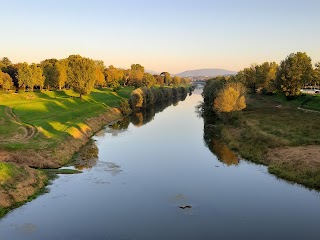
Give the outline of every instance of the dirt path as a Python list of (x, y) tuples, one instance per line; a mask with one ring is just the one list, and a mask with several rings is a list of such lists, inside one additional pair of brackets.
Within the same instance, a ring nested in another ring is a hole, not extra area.
[(11, 141), (18, 142), (25, 142), (34, 137), (37, 133), (38, 132), (36, 128), (33, 126), (29, 124), (22, 123), (18, 116), (12, 111), (12, 108), (6, 107), (5, 106), (4, 112), (7, 119), (8, 120), (18, 125), (16, 132), (13, 136), (9, 137), (8, 136), (5, 140), (1, 140), (0, 138), (0, 142), (13, 142)]
[(299, 107), (296, 109), (301, 110), (305, 112), (319, 113), (320, 113), (320, 111), (313, 110), (307, 109), (300, 107)]

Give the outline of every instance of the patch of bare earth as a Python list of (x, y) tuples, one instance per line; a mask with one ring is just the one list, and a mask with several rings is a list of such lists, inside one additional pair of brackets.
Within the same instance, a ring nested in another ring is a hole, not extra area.
[(311, 145), (309, 146), (305, 146), (291, 147), (271, 149), (268, 152), (265, 157), (267, 165), (274, 163), (280, 164), (284, 164), (288, 163), (298, 168), (306, 169), (311, 170), (320, 170), (320, 146), (316, 145)]

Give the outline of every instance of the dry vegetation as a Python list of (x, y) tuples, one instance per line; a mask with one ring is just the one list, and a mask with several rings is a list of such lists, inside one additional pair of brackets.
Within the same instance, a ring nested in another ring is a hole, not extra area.
[(289, 102), (284, 100), (280, 97), (275, 96), (253, 95), (248, 100), (248, 107), (233, 124), (227, 125), (221, 125), (221, 135), (231, 148), (239, 152), (242, 157), (252, 161), (265, 164), (269, 166), (269, 171), (280, 177), (303, 184), (311, 188), (320, 189), (320, 144), (320, 112), (305, 112), (297, 108), (304, 102), (305, 96)]

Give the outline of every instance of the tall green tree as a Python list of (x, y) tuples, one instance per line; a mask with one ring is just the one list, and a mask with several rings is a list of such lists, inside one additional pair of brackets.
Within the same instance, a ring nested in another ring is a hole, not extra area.
[(43, 75), (43, 71), (41, 67), (34, 63), (33, 62), (30, 66), (31, 76), (31, 80), (28, 86), (30, 87), (30, 88), (32, 92), (34, 88), (34, 86), (38, 86), (40, 88), (40, 92), (43, 88), (45, 80), (45, 76)]
[(278, 66), (279, 65), (274, 62), (265, 62), (260, 65), (257, 65), (256, 68), (256, 73), (257, 85), (258, 89), (263, 91), (264, 92), (274, 92), (275, 90), (275, 82)]
[(55, 88), (57, 87), (58, 79), (58, 71), (56, 65), (56, 63), (59, 61), (56, 59), (47, 59), (43, 61), (40, 64), (43, 70), (43, 73), (45, 77), (45, 80), (44, 85), (46, 89), (50, 90), (50, 88)]
[(68, 64), (66, 59), (62, 59), (62, 60), (57, 61), (54, 66), (54, 67), (56, 74), (56, 83), (59, 90), (61, 90), (65, 87), (67, 80), (67, 70)]
[(259, 85), (257, 75), (257, 65), (251, 65), (250, 68), (246, 68), (239, 72), (236, 77), (239, 81), (243, 83), (251, 93), (256, 93), (257, 89)]
[(285, 93), (287, 97), (294, 97), (300, 94), (300, 90), (303, 86), (311, 84), (312, 80), (313, 70), (311, 58), (304, 52), (299, 52), (295, 53), (291, 53), (286, 59), (282, 61), (279, 67), (277, 75), (277, 87)]
[(94, 86), (95, 80), (96, 80), (95, 73), (96, 68), (95, 63), (92, 59), (82, 57), (79, 55), (72, 55), (68, 57), (68, 67), (67, 72), (68, 82), (73, 89), (75, 91), (80, 94), (80, 98), (82, 98), (82, 95), (89, 95), (92, 90)]
[(31, 87), (32, 85), (32, 73), (30, 68), (28, 64), (29, 63), (23, 62), (19, 67), (17, 76), (18, 82), (20, 88), (23, 87), (24, 91), (26, 91), (26, 87)]

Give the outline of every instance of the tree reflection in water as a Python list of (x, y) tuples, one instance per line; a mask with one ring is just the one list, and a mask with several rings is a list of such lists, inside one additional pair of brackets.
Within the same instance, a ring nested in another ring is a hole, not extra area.
[(83, 146), (77, 154), (75, 154), (72, 164), (77, 170), (80, 170), (89, 169), (97, 165), (99, 149), (95, 143), (96, 142), (92, 140), (89, 142), (84, 146)]
[(210, 116), (203, 116), (204, 122), (204, 140), (205, 144), (209, 149), (218, 159), (220, 161), (228, 166), (234, 165), (238, 165), (239, 163), (239, 159), (235, 153), (229, 149), (227, 145), (218, 139), (216, 131), (215, 130), (214, 124), (213, 124), (215, 120), (214, 117)]
[[(121, 133), (127, 131), (130, 123), (131, 123), (137, 127), (140, 127), (152, 121), (157, 113), (162, 112), (166, 108), (172, 105), (177, 106), (179, 101), (185, 101), (186, 95), (179, 98), (174, 98), (171, 100), (161, 102), (140, 111), (132, 113), (132, 115), (124, 118), (116, 122), (104, 129), (95, 134), (96, 136), (103, 137), (109, 133), (113, 135), (111, 136), (116, 136)], [(71, 164), (77, 169), (80, 170), (89, 169), (97, 165), (99, 149), (98, 148), (92, 139), (90, 142), (81, 148), (79, 152), (75, 155), (73, 160)]]

